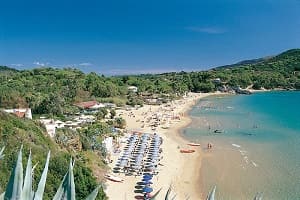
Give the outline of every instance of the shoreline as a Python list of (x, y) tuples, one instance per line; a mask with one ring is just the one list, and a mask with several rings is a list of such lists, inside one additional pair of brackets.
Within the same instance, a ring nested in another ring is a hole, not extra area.
[[(192, 199), (199, 199), (203, 196), (199, 181), (200, 179), (200, 171), (202, 162), (201, 162), (203, 154), (202, 147), (195, 147), (196, 151), (193, 157), (189, 155), (185, 158), (184, 164), (182, 168), (180, 177), (188, 177), (187, 180), (181, 180), (178, 184), (176, 188), (183, 191), (188, 191), (189, 197)], [(215, 94), (211, 94), (203, 96), (199, 97), (189, 104), (188, 103), (184, 109), (183, 107), (183, 116), (181, 124), (177, 124), (179, 125), (174, 127), (173, 126), (174, 134), (175, 135), (166, 135), (171, 138), (178, 141), (175, 142), (185, 147), (187, 147), (187, 143), (191, 142), (183, 135), (182, 131), (192, 123), (192, 119), (189, 113), (198, 102), (202, 98), (213, 95)], [(170, 134), (171, 130), (167, 132), (165, 134)], [(185, 171), (184, 169), (190, 169)], [(184, 156), (186, 154), (181, 154)], [(192, 187), (189, 185), (193, 185)]]
[[(187, 159), (186, 163), (185, 164), (184, 168), (188, 168), (191, 169), (185, 172), (183, 169), (181, 177), (186, 177), (186, 176), (191, 178), (191, 183), (194, 186), (187, 189), (182, 188), (183, 184), (179, 184), (180, 190), (187, 190), (189, 191), (190, 199), (197, 199), (201, 200), (206, 198), (207, 194), (203, 192), (201, 180), (201, 174), (202, 160), (205, 155), (203, 150), (207, 147), (205, 146), (199, 146), (201, 147), (196, 147), (197, 150), (195, 154), (197, 156)], [(181, 125), (177, 127), (174, 127), (176, 134), (169, 136), (179, 140), (178, 143), (182, 143), (185, 147), (191, 147), (186, 144), (190, 142), (196, 142), (190, 140), (184, 136), (183, 130), (191, 124), (192, 124), (193, 120), (189, 113), (193, 108), (199, 101), (201, 99), (211, 96), (228, 95), (232, 95), (228, 93), (213, 92), (215, 93), (204, 93), (200, 96), (197, 97), (193, 103), (187, 104), (187, 106), (183, 109), (184, 113), (183, 117), (184, 119)], [(187, 164), (189, 163), (194, 163), (191, 165)], [(188, 166), (190, 167), (185, 167)]]
[[(130, 130), (137, 130), (149, 133), (157, 132), (162, 137), (164, 141), (162, 145), (163, 152), (162, 154), (163, 158), (161, 162), (162, 166), (159, 166), (159, 174), (154, 179), (153, 189), (156, 191), (162, 188), (162, 189), (157, 198), (159, 199), (163, 199), (169, 187), (172, 187), (171, 196), (176, 195), (177, 199), (185, 199), (188, 197), (191, 199), (201, 199), (203, 196), (199, 181), (200, 179), (201, 159), (203, 155), (202, 147), (192, 147), (187, 145), (188, 142), (191, 142), (182, 135), (182, 130), (192, 122), (192, 118), (188, 114), (193, 107), (201, 99), (213, 95), (219, 95), (223, 93), (190, 93), (188, 97), (173, 102), (172, 105), (174, 108), (172, 112), (180, 115), (180, 121), (171, 121), (170, 128), (166, 129), (159, 127), (154, 131), (149, 127), (141, 128), (140, 121), (155, 112), (162, 112), (161, 106), (152, 106), (146, 105), (138, 110), (126, 111), (118, 111), (118, 115), (122, 114), (127, 123), (127, 128)], [(119, 175), (124, 179), (124, 183), (107, 182), (107, 187), (105, 191), (109, 199), (134, 199), (137, 194), (133, 192), (135, 188), (135, 183), (140, 180), (140, 177), (130, 177)], [(195, 152), (191, 154), (183, 154), (178, 151), (182, 148), (195, 149)], [(113, 162), (110, 166), (112, 169), (118, 156), (113, 156)]]

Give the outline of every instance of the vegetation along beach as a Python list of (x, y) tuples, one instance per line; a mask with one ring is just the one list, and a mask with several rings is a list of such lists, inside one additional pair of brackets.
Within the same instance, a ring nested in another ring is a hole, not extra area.
[(55, 0), (49, 1), (1, 1), (0, 24), (0, 200), (147, 200), (300, 200), (300, 48), (299, 32), (300, 16), (300, 4), (298, 0), (275, 1), (264, 0), (242, 1), (213, 0), (209, 1), (186, 0), (164, 1), (112, 1), (94, 0), (80, 1)]

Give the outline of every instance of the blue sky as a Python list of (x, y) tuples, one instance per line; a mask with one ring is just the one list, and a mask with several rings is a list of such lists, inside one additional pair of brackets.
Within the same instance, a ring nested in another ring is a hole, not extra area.
[(48, 1), (18, 0), (2, 1), (0, 3), (0, 64), (22, 69), (40, 66), (52, 66), (61, 67), (74, 66), (86, 72), (93, 71), (100, 73), (110, 74), (145, 73), (151, 72), (204, 70), (216, 66), (234, 63), (243, 60), (277, 54), (287, 49), (300, 47), (300, 0), (209, 0), (205, 1), (197, 0), (118, 0), (83, 0), (79, 1), (71, 0), (54, 0)]

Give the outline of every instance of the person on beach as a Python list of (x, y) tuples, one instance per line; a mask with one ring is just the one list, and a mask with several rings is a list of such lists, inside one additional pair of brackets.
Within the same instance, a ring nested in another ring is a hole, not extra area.
[(212, 144), (210, 143), (207, 144), (207, 149), (212, 149)]

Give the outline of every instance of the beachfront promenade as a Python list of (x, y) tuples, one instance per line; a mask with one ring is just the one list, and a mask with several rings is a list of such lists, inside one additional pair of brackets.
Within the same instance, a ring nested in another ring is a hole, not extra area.
[[(107, 181), (105, 190), (110, 200), (121, 199), (137, 199), (145, 193), (139, 193), (144, 188), (137, 184), (146, 181), (142, 181), (146, 172), (152, 173), (156, 174), (150, 180), (153, 184), (149, 187), (153, 190), (152, 194), (162, 188), (157, 199), (163, 199), (170, 185), (172, 185), (173, 193), (177, 195), (177, 199), (184, 199), (189, 196), (192, 199), (200, 199), (202, 196), (199, 182), (201, 161), (201, 147), (194, 147), (195, 153), (187, 154), (180, 153), (180, 149), (189, 148), (187, 145), (188, 141), (185, 140), (180, 136), (179, 131), (190, 123), (191, 119), (185, 113), (201, 98), (206, 97), (213, 94), (207, 94), (192, 93), (183, 99), (177, 100), (167, 105), (154, 106), (146, 105), (138, 109), (128, 110), (118, 110), (117, 115), (122, 117), (126, 120), (128, 133), (122, 139), (127, 142), (122, 144), (121, 149), (124, 150), (111, 156), (113, 161), (110, 165), (111, 173), (124, 181), (119, 182)], [(151, 145), (155, 132), (157, 138), (161, 138), (163, 142), (154, 150), (155, 145)], [(152, 159), (151, 154), (158, 159), (156, 163), (148, 159)], [(143, 152), (143, 157), (140, 163), (138, 155)], [(136, 136), (131, 134), (141, 132)], [(134, 148), (130, 146), (134, 142)], [(148, 147), (142, 147), (144, 143)], [(132, 149), (132, 155), (128, 150)]]

